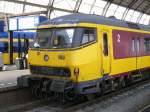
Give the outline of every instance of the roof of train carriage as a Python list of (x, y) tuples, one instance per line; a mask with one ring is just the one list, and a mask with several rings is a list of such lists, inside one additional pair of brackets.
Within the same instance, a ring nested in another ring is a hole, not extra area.
[[(22, 38), (26, 37), (30, 39), (34, 39), (36, 35), (36, 32), (13, 32), (13, 38), (18, 38), (20, 34), (21, 39)], [(8, 32), (0, 32), (0, 38), (8, 38)]]
[(77, 14), (72, 14), (64, 16), (63, 16), (49, 20), (44, 22), (38, 25), (46, 25), (50, 24), (54, 25), (61, 24), (68, 24), (83, 23), (93, 23), (106, 25), (115, 26), (128, 28), (142, 30), (146, 31), (150, 31), (150, 26), (146, 25), (143, 25), (130, 22), (119, 20), (115, 18), (107, 18), (103, 16), (95, 15), (87, 14), (75, 13)]
[(13, 32), (13, 38), (18, 38), (20, 35), (20, 38), (25, 38), (23, 37), (30, 39), (34, 39), (36, 35), (36, 32)]

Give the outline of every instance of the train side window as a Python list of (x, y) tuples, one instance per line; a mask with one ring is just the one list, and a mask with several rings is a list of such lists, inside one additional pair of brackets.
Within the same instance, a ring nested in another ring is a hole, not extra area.
[(17, 52), (18, 50), (18, 46), (16, 42), (14, 42), (13, 45), (13, 52)]
[(139, 54), (140, 50), (140, 40), (138, 39), (132, 39), (132, 52), (138, 52)]
[(3, 52), (4, 48), (4, 46), (3, 42), (0, 42), (0, 52)]
[(138, 38), (136, 41), (137, 52), (139, 53), (140, 51), (140, 40)]
[(84, 28), (82, 40), (81, 44), (85, 44), (91, 42), (95, 40), (95, 29), (91, 28), (86, 28), (85, 30)]
[(104, 48), (103, 52), (105, 56), (108, 56), (108, 37), (107, 33), (104, 33), (103, 36), (103, 48)]
[(8, 52), (8, 43), (6, 42), (4, 42), (4, 51), (5, 53)]
[(136, 50), (136, 46), (135, 39), (132, 39), (132, 52), (135, 52)]
[(150, 50), (150, 39), (149, 38), (145, 38), (144, 41), (144, 46), (145, 52), (149, 52)]

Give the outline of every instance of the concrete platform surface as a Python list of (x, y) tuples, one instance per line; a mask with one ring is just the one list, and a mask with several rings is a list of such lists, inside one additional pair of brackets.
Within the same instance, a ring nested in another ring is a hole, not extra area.
[(17, 77), (30, 74), (29, 70), (28, 69), (26, 70), (19, 70), (5, 71), (1, 71), (0, 74), (0, 88), (12, 86), (15, 86), (17, 83)]
[(17, 70), (17, 66), (15, 65), (4, 65), (3, 68), (4, 72), (5, 71)]

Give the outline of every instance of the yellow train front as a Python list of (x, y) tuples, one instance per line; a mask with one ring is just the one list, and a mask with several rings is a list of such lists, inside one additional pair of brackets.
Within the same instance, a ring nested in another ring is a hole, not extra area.
[[(101, 93), (105, 91), (111, 91), (115, 89), (117, 83), (120, 86), (124, 86), (127, 80), (129, 83), (130, 75), (126, 74), (129, 71), (133, 71), (136, 69), (132, 65), (126, 68), (118, 69), (116, 68), (119, 67), (124, 66), (123, 62), (127, 63), (134, 60), (128, 58), (124, 60), (120, 59), (117, 60), (112, 56), (113, 52), (112, 32), (112, 26), (104, 25), (105, 24), (115, 24), (105, 18), (100, 19), (99, 16), (95, 16), (80, 14), (74, 14), (72, 15), (65, 16), (51, 20), (40, 25), (37, 30), (37, 37), (35, 41), (33, 46), (29, 49), (29, 62), (31, 75), (25, 76), (18, 78), (18, 85), (22, 87), (26, 87), (30, 86), (32, 91), (36, 96), (41, 97), (51, 96), (60, 94), (65, 98), (69, 100), (74, 99), (77, 95), (86, 94)], [(118, 35), (118, 43), (120, 40), (120, 35)], [(125, 31), (128, 28), (124, 28)], [(118, 29), (117, 27), (113, 27), (114, 28)]]

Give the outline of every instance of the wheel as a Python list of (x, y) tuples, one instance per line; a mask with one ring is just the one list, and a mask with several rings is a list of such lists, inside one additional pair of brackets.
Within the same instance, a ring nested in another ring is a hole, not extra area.
[(96, 94), (87, 94), (86, 96), (87, 100), (89, 100), (90, 101), (95, 99), (96, 98)]
[(65, 91), (64, 95), (66, 100), (71, 101), (75, 100), (77, 97), (77, 95), (74, 89), (70, 89), (66, 91)]
[(111, 80), (111, 87), (112, 91), (115, 91), (116, 90), (118, 85), (117, 84), (114, 80)]
[(120, 79), (119, 77), (118, 85), (119, 89), (124, 88), (126, 85), (124, 78), (125, 77), (121, 77)]
[(34, 83), (36, 84), (32, 84), (30, 87), (32, 95), (36, 97), (37, 98), (42, 98), (42, 89), (40, 83)]
[(35, 91), (35, 96), (40, 99), (42, 98), (42, 92), (40, 86), (36, 86)]

